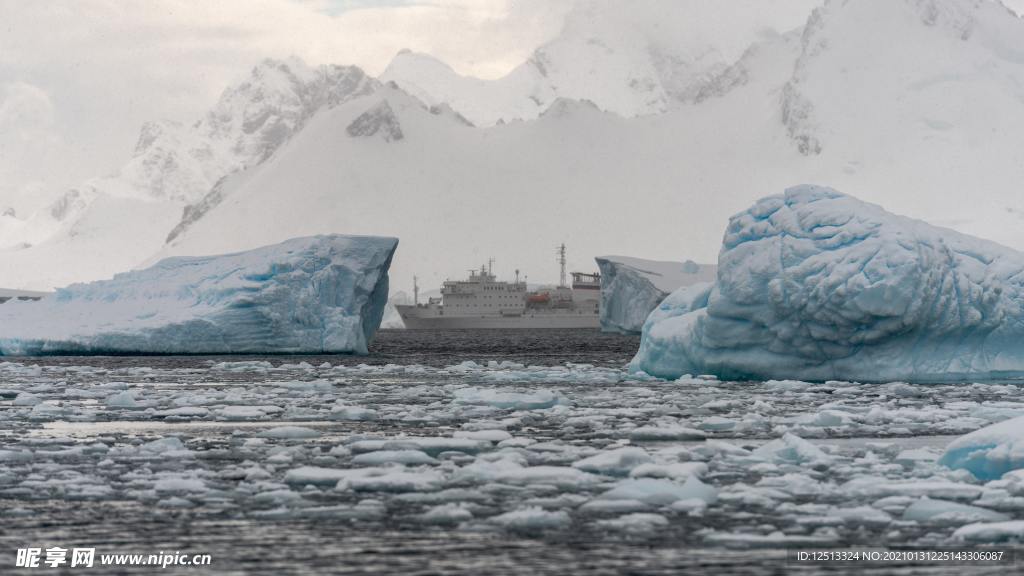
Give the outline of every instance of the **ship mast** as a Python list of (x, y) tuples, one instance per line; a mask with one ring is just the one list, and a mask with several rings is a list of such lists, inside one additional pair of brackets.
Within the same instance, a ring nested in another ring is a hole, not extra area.
[(558, 261), (560, 265), (560, 280), (559, 287), (566, 287), (566, 247), (563, 242), (559, 247), (557, 247)]
[(414, 305), (418, 305), (418, 290), (419, 292), (418, 283), (418, 279), (415, 275), (414, 278)]

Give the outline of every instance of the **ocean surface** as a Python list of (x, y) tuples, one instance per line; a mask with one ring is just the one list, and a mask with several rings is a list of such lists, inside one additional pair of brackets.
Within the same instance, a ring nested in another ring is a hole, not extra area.
[[(1006, 519), (1023, 519), (1021, 498), (935, 465), (934, 459), (953, 437), (1024, 411), (1016, 383), (913, 387), (899, 383), (721, 382), (703, 377), (668, 383), (624, 371), (640, 339), (585, 330), (485, 331), (381, 331), (368, 356), (193, 356), (4, 358), (0, 368), (0, 573), (351, 574), (990, 574), (1020, 571), (1022, 563), (855, 562), (799, 564), (795, 551), (818, 549), (987, 550), (988, 542), (966, 541), (955, 532), (976, 518), (907, 520), (907, 509), (924, 496), (948, 502), (979, 503)], [(99, 564), (100, 554), (209, 554), (211, 565), (158, 567)], [(92, 568), (45, 565), (46, 548), (95, 548)], [(41, 568), (17, 568), (17, 550), (41, 548)], [(1004, 558), (1020, 555), (1011, 545)]]

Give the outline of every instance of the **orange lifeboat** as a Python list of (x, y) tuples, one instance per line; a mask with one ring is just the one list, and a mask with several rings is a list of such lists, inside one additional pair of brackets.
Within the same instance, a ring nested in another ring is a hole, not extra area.
[(544, 304), (550, 302), (550, 293), (531, 294), (527, 299), (527, 301), (532, 304)]

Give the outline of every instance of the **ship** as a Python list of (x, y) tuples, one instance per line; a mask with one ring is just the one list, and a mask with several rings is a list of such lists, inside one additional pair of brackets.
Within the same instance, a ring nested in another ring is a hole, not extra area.
[(395, 305), (407, 329), (516, 329), (599, 328), (600, 273), (571, 272), (571, 284), (567, 282), (566, 265), (566, 249), (564, 244), (558, 247), (558, 261), (561, 265), (559, 286), (529, 290), (525, 281), (520, 281), (518, 269), (514, 281), (501, 281), (493, 274), (493, 259), (476, 270), (471, 270), (468, 278), (460, 280), (447, 280), (442, 284), (440, 297), (431, 297), (424, 303), (419, 303), (419, 288), (414, 279), (414, 303), (409, 305)]

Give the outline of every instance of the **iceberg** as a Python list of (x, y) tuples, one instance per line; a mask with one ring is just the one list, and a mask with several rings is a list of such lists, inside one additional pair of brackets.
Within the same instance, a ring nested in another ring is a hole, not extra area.
[(938, 463), (953, 469), (965, 469), (981, 480), (997, 480), (1009, 471), (1024, 468), (1024, 415), (1000, 422), (980, 429), (960, 437), (950, 443)]
[(700, 283), (713, 282), (716, 274), (716, 266), (698, 264), (692, 261), (680, 262), (655, 261), (621, 256), (603, 256), (596, 259), (601, 275), (600, 323), (603, 331), (627, 334), (639, 334), (648, 315), (670, 294), (681, 287)]
[(715, 285), (683, 288), (669, 296), (647, 319), (632, 370), (674, 380), (686, 374), (711, 374), (723, 379), (778, 379), (867, 381), (952, 382), (1000, 378), (1024, 373), (1024, 254), (1000, 245), (891, 213), (829, 188), (805, 185), (760, 200), (748, 210), (732, 217), (724, 236)]
[(120, 274), (109, 280), (69, 286), (38, 302), (9, 301), (0, 308), (0, 355), (84, 354), (105, 353), (185, 354), (236, 353), (365, 353), (381, 321), (388, 292), (388, 270), (399, 240), (393, 238), (327, 235), (293, 239), (279, 244), (230, 255), (168, 258), (147, 269)]

